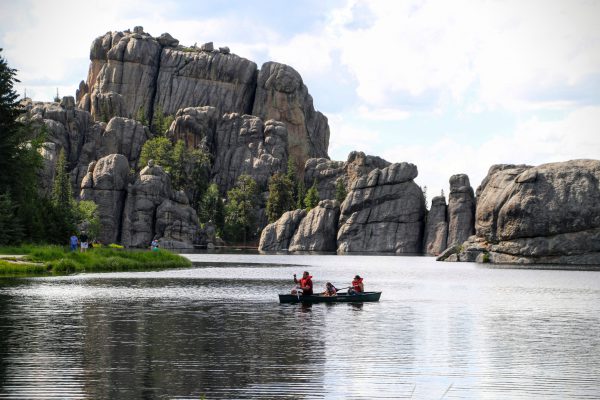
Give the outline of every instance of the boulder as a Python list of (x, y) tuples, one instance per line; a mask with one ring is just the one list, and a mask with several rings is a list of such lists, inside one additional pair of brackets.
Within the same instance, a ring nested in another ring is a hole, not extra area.
[(178, 110), (174, 120), (166, 135), (174, 141), (183, 140), (188, 148), (195, 148), (204, 147), (212, 152), (214, 145), (218, 117), (216, 108), (206, 106), (204, 107), (190, 107)]
[(283, 64), (272, 62), (263, 63), (258, 75), (256, 91), (252, 113), (264, 120), (273, 119), (285, 123), (288, 131), (288, 149), (290, 156), (294, 161), (299, 171), (308, 158), (329, 158), (327, 153), (330, 133), (327, 118), (319, 112), (315, 111), (312, 98), (299, 73), (291, 67)]
[(448, 246), (462, 243), (470, 236), (474, 233), (475, 209), (475, 199), (473, 190), (470, 184), (468, 176), (464, 174), (458, 174), (450, 177), (450, 191), (448, 205), (448, 236), (447, 240)]
[(129, 172), (129, 166), (127, 158), (120, 154), (112, 154), (98, 160), (97, 162), (91, 162), (83, 179), (81, 185), (80, 198), (83, 200), (90, 200), (95, 202), (98, 206), (97, 210), (100, 221), (101, 228), (98, 240), (103, 244), (118, 243), (120, 240), (121, 221), (125, 198)]
[(262, 252), (275, 251), (283, 251), (288, 250), (290, 242), (299, 225), (301, 220), (306, 216), (306, 211), (302, 209), (286, 212), (275, 222), (268, 225), (262, 230), (258, 250)]
[(130, 168), (136, 168), (141, 152), (144, 143), (149, 139), (151, 135), (147, 127), (134, 120), (121, 117), (113, 117), (110, 121), (103, 132), (97, 153), (99, 155), (111, 154), (116, 153), (124, 155), (129, 161)]
[(166, 47), (177, 47), (179, 44), (179, 40), (178, 40), (174, 38), (168, 33), (162, 33), (157, 39), (157, 40), (161, 46)]
[[(159, 240), (162, 247), (185, 249), (191, 249), (198, 235), (199, 227), (196, 211), (185, 202), (179, 202), (169, 199), (165, 199), (156, 210), (156, 228), (155, 237), (161, 238)], [(186, 195), (181, 193), (184, 197)]]
[(336, 251), (337, 244), (336, 241), (338, 220), (340, 213), (340, 204), (335, 200), (322, 200), (315, 208), (311, 209), (308, 213), (301, 221), (290, 243), (289, 251), (316, 251), (329, 252)]
[(249, 174), (257, 183), (258, 187), (262, 190), (267, 189), (268, 179), (277, 172), (285, 172), (287, 167), (287, 133), (286, 126), (280, 122), (271, 120), (264, 122), (259, 118), (254, 116), (232, 113), (224, 115), (218, 126), (215, 141), (215, 153), (212, 171), (213, 180), (219, 187), (222, 193), (235, 186), (238, 177), (243, 174)]
[(420, 188), (413, 180), (418, 174), (416, 165), (405, 163), (395, 163), (383, 169), (375, 169), (366, 176), (359, 178), (341, 206), (340, 227), (338, 232), (337, 243), (339, 253), (354, 252), (382, 252), (405, 253), (420, 253), (422, 249), (423, 229), (425, 214), (425, 202), (423, 194)]
[(493, 166), (478, 191), (478, 203), (476, 217), (476, 235), (470, 237), (458, 253), (459, 260), (467, 259), (467, 252), (473, 253), (475, 259), (480, 259), (495, 263), (528, 264), (585, 264), (600, 265), (600, 160), (574, 160), (565, 162), (545, 164), (535, 167), (508, 165)]
[(155, 217), (157, 209), (164, 201), (170, 198), (172, 194), (170, 177), (161, 167), (149, 162), (148, 166), (141, 170), (134, 184), (130, 184), (127, 188), (127, 198), (125, 204), (123, 213), (122, 234), (121, 243), (127, 247), (147, 247), (155, 237)]
[(431, 209), (429, 211), (427, 215), (427, 220), (425, 225), (425, 229), (423, 249), (424, 253), (437, 256), (445, 250), (447, 246), (448, 225), (447, 216), (447, 208), (446, 201), (444, 196), (437, 196), (432, 199)]

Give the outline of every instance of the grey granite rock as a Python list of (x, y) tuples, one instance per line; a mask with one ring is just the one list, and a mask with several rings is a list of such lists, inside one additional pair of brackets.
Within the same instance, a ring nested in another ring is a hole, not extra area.
[(210, 152), (214, 150), (215, 135), (217, 127), (218, 116), (217, 111), (214, 107), (190, 107), (177, 111), (176, 116), (167, 133), (167, 137), (171, 138), (174, 141), (183, 140), (188, 148), (193, 148), (206, 147)]
[(306, 211), (302, 209), (300, 210), (289, 211), (285, 213), (275, 222), (266, 226), (262, 231), (258, 248), (260, 252), (279, 251), (283, 251), (288, 250), (290, 242), (299, 225), (301, 220), (306, 216)]
[(258, 75), (256, 91), (252, 113), (264, 120), (273, 119), (286, 123), (289, 137), (288, 142), (289, 153), (299, 170), (309, 158), (328, 158), (329, 130), (327, 119), (324, 115), (314, 109), (312, 99), (298, 72), (289, 66), (273, 62), (268, 62), (262, 65)]
[(264, 123), (259, 117), (232, 113), (224, 115), (218, 126), (215, 141), (215, 157), (212, 171), (213, 179), (223, 193), (233, 187), (238, 177), (243, 174), (247, 174), (253, 177), (261, 190), (266, 189), (269, 177), (278, 172), (285, 172), (287, 167), (287, 131), (285, 125), (279, 122), (270, 120)]
[(81, 186), (80, 198), (83, 200), (90, 200), (95, 202), (98, 207), (97, 211), (99, 216), (101, 228), (98, 240), (102, 243), (106, 244), (119, 242), (120, 238), (121, 221), (128, 180), (129, 166), (127, 158), (120, 154), (112, 154), (97, 160), (99, 161), (90, 163), (86, 174), (82, 181)]
[(301, 221), (290, 243), (289, 251), (314, 251), (329, 252), (336, 251), (337, 245), (336, 239), (340, 208), (339, 203), (335, 200), (322, 200), (316, 208), (311, 209), (308, 213)]
[(392, 164), (384, 169), (375, 169), (366, 176), (359, 178), (341, 206), (340, 227), (338, 232), (337, 243), (339, 253), (354, 252), (383, 252), (406, 253), (420, 253), (422, 249), (423, 231), (425, 212), (425, 203), (423, 193), (413, 180), (417, 175), (417, 169), (415, 165), (407, 163)]
[(316, 181), (320, 199), (335, 199), (335, 193), (336, 183), (339, 178), (343, 180), (346, 191), (349, 191), (357, 180), (377, 168), (382, 169), (390, 165), (390, 163), (376, 156), (367, 155), (363, 152), (353, 151), (348, 156), (347, 161), (343, 162), (339, 161), (333, 161), (326, 158), (312, 158), (306, 161), (304, 171), (304, 179), (306, 187), (310, 187)]
[(431, 255), (438, 255), (446, 249), (447, 245), (448, 228), (447, 213), (447, 207), (445, 197), (441, 196), (437, 196), (432, 199), (431, 209), (429, 210), (425, 227), (424, 242), (423, 249), (424, 253)]
[(600, 160), (573, 160), (565, 162), (545, 164), (535, 167), (508, 165), (493, 166), (478, 191), (478, 203), (476, 217), (476, 235), (470, 237), (457, 254), (458, 260), (467, 260), (469, 251), (480, 259), (495, 263), (528, 264), (585, 264), (600, 265)]
[(101, 156), (108, 154), (118, 153), (123, 155), (129, 160), (130, 168), (136, 168), (143, 145), (151, 136), (148, 128), (144, 126), (140, 123), (134, 120), (120, 117), (113, 117), (110, 121), (103, 132), (100, 145), (96, 153)]
[(448, 246), (461, 243), (474, 233), (475, 209), (475, 199), (473, 190), (470, 184), (468, 176), (464, 174), (457, 174), (450, 177), (450, 190), (448, 206), (448, 236), (447, 240)]

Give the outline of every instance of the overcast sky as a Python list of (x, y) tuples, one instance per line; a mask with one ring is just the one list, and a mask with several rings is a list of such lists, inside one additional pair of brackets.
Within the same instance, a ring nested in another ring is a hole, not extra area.
[(185, 45), (213, 41), (216, 46), (229, 46), (232, 52), (261, 64), (270, 60), (289, 64), (300, 72), (314, 99), (315, 107), (328, 117), (331, 131), (330, 158), (344, 161), (351, 150), (359, 150), (396, 162), (407, 161), (418, 165), (417, 184), (428, 187), (429, 200), (443, 189), (448, 194), (448, 178), (455, 173), (467, 173), (476, 189), (493, 163), (539, 164), (578, 158), (600, 159), (600, 1), (358, 1), (352, 0), (318, 1), (208, 1), (130, 0), (74, 1), (0, 0), (0, 46), (10, 66), (19, 70), (19, 94), (26, 88), (28, 96), (38, 100), (52, 100), (58, 87), (60, 95), (74, 95), (78, 83), (86, 78), (92, 40), (108, 31), (123, 30), (139, 25), (155, 37), (166, 31)]

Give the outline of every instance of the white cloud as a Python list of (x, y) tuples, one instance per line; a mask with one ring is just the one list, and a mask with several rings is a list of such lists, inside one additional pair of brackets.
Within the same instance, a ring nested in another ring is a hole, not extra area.
[(402, 101), (406, 95), (418, 97), (429, 91), (436, 92), (431, 109), (435, 108), (435, 103), (449, 99), (459, 103), (466, 100), (465, 96), (474, 88), (480, 97), (472, 100), (481, 101), (491, 107), (497, 106), (520, 109), (538, 101), (561, 106), (561, 89), (586, 90), (585, 80), (600, 72), (600, 28), (594, 16), (600, 15), (600, 2), (551, 2), (545, 1), (473, 2), (469, 1), (449, 2), (428, 1), (366, 2), (362, 4), (370, 9), (372, 15), (370, 27), (356, 29), (348, 28), (355, 16), (351, 13), (358, 1), (351, 1), (346, 8), (337, 11), (333, 19), (336, 44), (341, 52), (341, 60), (358, 79), (357, 92), (364, 101), (374, 106), (388, 106), (400, 93)]
[(561, 119), (552, 121), (543, 121), (533, 117), (519, 124), (514, 131), (494, 136), (479, 145), (458, 139), (456, 134), (447, 134), (430, 145), (408, 145), (396, 146), (382, 152), (382, 156), (389, 161), (396, 162), (407, 161), (416, 164), (419, 170), (419, 175), (415, 181), (422, 186), (428, 186), (429, 199), (439, 194), (442, 188), (447, 195), (449, 186), (448, 180), (451, 175), (464, 172), (469, 175), (471, 184), (475, 190), (487, 173), (489, 167), (495, 164), (521, 164), (538, 165), (544, 163), (566, 161), (571, 159), (584, 158), (598, 159), (600, 152), (600, 107), (586, 107), (572, 112)]
[(362, 151), (367, 154), (376, 155), (376, 151), (381, 142), (381, 136), (380, 132), (358, 125), (354, 121), (350, 120), (345, 116), (340, 114), (328, 115), (329, 124), (331, 131), (337, 133), (331, 136), (329, 150), (330, 157), (335, 160), (346, 160), (348, 154), (352, 151)]

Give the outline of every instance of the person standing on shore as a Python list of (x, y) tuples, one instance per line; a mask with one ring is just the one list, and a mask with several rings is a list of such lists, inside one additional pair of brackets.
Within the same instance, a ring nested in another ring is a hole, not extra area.
[(80, 245), (81, 249), (80, 250), (81, 252), (85, 252), (88, 248), (89, 246), (88, 242), (88, 238), (86, 234), (84, 232), (81, 236)]
[(74, 233), (70, 238), (70, 250), (72, 251), (76, 251), (78, 246), (79, 241), (77, 236)]

